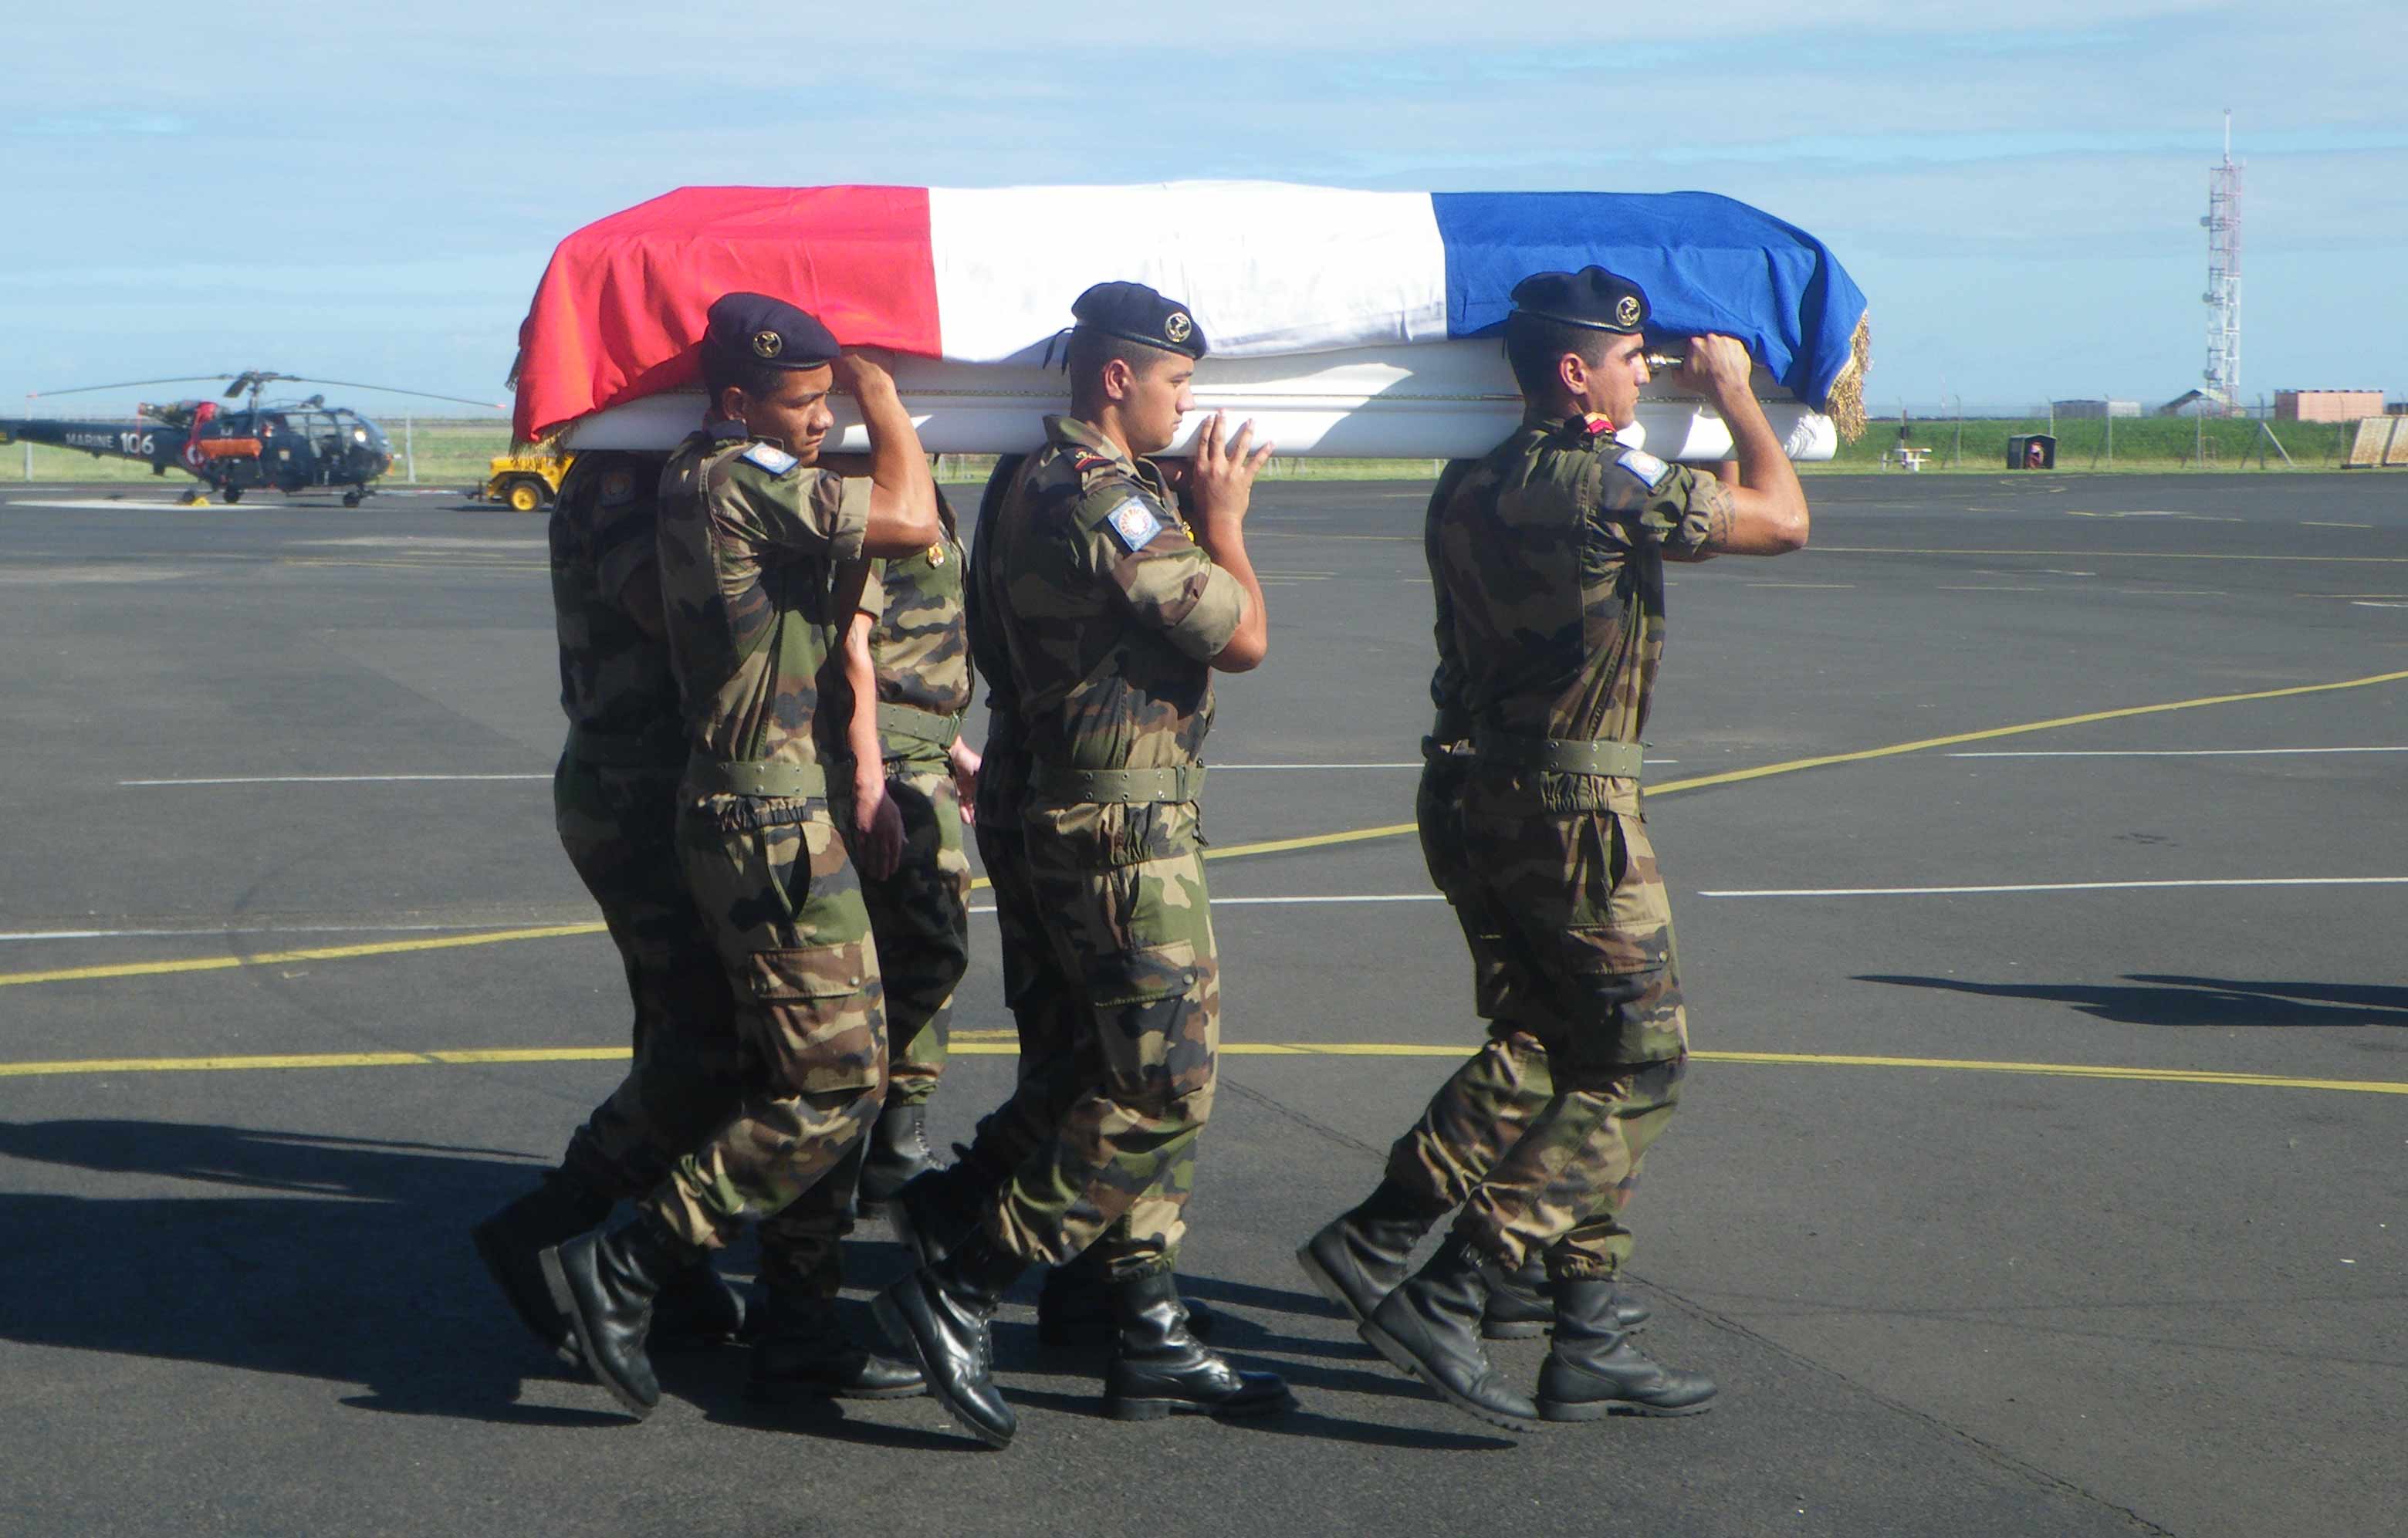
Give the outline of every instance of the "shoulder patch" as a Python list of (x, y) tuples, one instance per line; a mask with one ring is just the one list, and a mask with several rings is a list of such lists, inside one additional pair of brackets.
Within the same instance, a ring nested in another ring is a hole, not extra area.
[(1669, 476), (1671, 467), (1660, 459), (1640, 449), (1631, 449), (1618, 456), (1615, 463), (1635, 476), (1652, 491)]
[(1162, 531), (1164, 524), (1141, 498), (1131, 496), (1116, 506), (1106, 518), (1105, 522), (1123, 545), (1132, 553), (1140, 550)]
[(766, 443), (756, 442), (750, 445), (739, 457), (774, 476), (782, 476), (796, 467), (799, 462), (796, 457), (780, 449)]

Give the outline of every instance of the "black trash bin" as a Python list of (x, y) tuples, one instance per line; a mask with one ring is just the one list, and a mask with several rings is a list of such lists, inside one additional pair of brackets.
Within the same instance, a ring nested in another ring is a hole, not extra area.
[(2011, 470), (2032, 469), (2054, 469), (2057, 441), (2055, 435), (2046, 434), (2010, 435), (2007, 441), (2006, 468)]

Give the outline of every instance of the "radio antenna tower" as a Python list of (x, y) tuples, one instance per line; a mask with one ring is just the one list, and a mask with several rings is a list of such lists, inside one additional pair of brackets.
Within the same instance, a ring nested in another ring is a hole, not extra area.
[(2225, 146), (2222, 163), (2211, 169), (2208, 213), (2200, 221), (2209, 234), (2208, 288), (2202, 298), (2211, 310), (2204, 392), (2226, 415), (2240, 411), (2242, 238), (2242, 192), (2243, 166), (2231, 159), (2231, 111), (2225, 109)]

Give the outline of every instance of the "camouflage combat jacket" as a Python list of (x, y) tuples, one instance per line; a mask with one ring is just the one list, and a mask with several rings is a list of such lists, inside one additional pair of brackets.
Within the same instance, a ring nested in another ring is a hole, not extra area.
[(661, 631), (661, 593), (655, 543), (655, 514), (661, 456), (604, 451), (579, 454), (564, 480), (549, 521), (550, 560), (559, 657), (562, 705), (571, 726), (569, 752), (594, 768), (677, 769), (684, 761), (676, 676)]
[[(1460, 667), (1460, 703), (1476, 736), (1635, 743), (1641, 741), (1662, 650), (1665, 620), (1663, 559), (1698, 551), (1725, 495), (1719, 481), (1621, 445), (1601, 426), (1572, 418), (1531, 420), (1461, 476), (1434, 514), (1434, 579)], [(1549, 774), (1528, 776), (1549, 805), (1583, 804), (1583, 780), (1594, 786), (1605, 776)], [(1616, 795), (1632, 794), (1630, 780), (1615, 779)]]
[(821, 669), (838, 641), (833, 584), (838, 566), (860, 559), (867, 524), (866, 497), (847, 494), (841, 477), (802, 466), (781, 450), (743, 437), (741, 424), (719, 423), (688, 436), (671, 455), (661, 476), (657, 545), (670, 648), (681, 690), (688, 744), (695, 757), (721, 762), (764, 761), (810, 765), (821, 758), (813, 734)]
[(994, 575), (995, 529), (998, 514), (1026, 456), (1010, 455), (999, 461), (982, 494), (973, 539), (964, 564), (965, 631), (971, 665), (987, 682), (987, 736), (977, 783), (975, 811), (982, 828), (990, 832), (1017, 831), (1025, 785), (1026, 759), (1018, 699), (1012, 691), (1008, 649), (1000, 631), (1001, 607)]
[[(965, 552), (948, 520), (939, 541), (913, 556), (873, 561), (865, 586), (860, 608), (874, 616), (868, 642), (880, 705), (937, 717), (958, 718), (969, 706), (974, 688), (964, 609)], [(881, 737), (887, 759), (942, 760), (945, 746), (898, 722), (881, 718)], [(912, 721), (910, 726), (933, 728), (936, 723)]]
[(1196, 763), (1213, 711), (1209, 661), (1226, 647), (1244, 615), (1244, 591), (1194, 542), (1156, 467), (1129, 458), (1094, 428), (1069, 417), (1048, 417), (1046, 444), (1024, 464), (996, 518), (993, 574), (1015, 698), (1031, 764), (1085, 769), (1178, 767)]

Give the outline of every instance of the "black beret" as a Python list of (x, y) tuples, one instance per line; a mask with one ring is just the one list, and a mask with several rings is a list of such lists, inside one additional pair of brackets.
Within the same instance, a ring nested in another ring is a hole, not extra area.
[(1649, 317), (1649, 304), (1639, 285), (1594, 264), (1574, 273), (1554, 272), (1537, 274), (1524, 279), (1512, 290), (1512, 313), (1623, 335), (1639, 334)]
[(1209, 350), (1206, 337), (1185, 307), (1143, 284), (1126, 281), (1111, 281), (1091, 286), (1070, 306), (1080, 328), (1201, 360)]
[(841, 346), (833, 334), (814, 316), (791, 303), (760, 293), (738, 292), (724, 294), (710, 306), (703, 348), (718, 356), (761, 367), (803, 370), (827, 365), (841, 354)]

